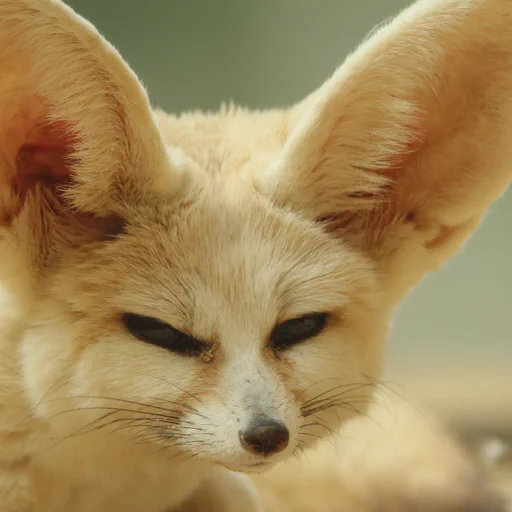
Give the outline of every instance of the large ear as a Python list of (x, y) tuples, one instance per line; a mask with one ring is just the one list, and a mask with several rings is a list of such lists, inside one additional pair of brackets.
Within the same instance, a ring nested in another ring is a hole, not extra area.
[(458, 249), (476, 227), (487, 207), (505, 191), (512, 177), (512, 2), (508, 0), (420, 0), (365, 42), (321, 88), (288, 113), (292, 130), (279, 160), (260, 180), (259, 185), (280, 203), (289, 206), (311, 218), (326, 221), (326, 227), (370, 254), (378, 263), (392, 302), (398, 301), (427, 271), (435, 268)]
[(133, 73), (113, 48), (105, 42), (93, 27), (58, 0), (0, 0), (0, 166), (0, 226), (10, 224), (23, 208), (29, 197), (41, 189), (59, 191), (71, 183), (66, 192), (73, 207), (97, 215), (122, 214), (127, 201), (140, 199), (146, 193), (171, 193), (177, 185), (177, 174), (171, 170), (165, 147), (157, 130), (145, 91)]

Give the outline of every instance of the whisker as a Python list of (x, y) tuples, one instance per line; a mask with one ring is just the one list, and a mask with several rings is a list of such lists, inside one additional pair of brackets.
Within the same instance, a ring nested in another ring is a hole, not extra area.
[(166, 419), (179, 421), (181, 419), (177, 416), (172, 416), (151, 412), (140, 410), (134, 410), (123, 408), (119, 408), (107, 406), (88, 406), (86, 407), (82, 407), (60, 411), (53, 415), (52, 418), (57, 417), (61, 415), (73, 412), (83, 411), (90, 410), (95, 410), (99, 411), (104, 410), (109, 410), (121, 412), (126, 412), (130, 413), (143, 414), (157, 418), (162, 418)]
[(206, 416), (205, 416), (199, 412), (196, 408), (187, 404), (182, 403), (173, 401), (167, 399), (156, 397), (149, 397), (150, 400), (153, 400), (174, 405), (188, 409), (194, 414), (202, 418), (206, 419)]
[(299, 435), (304, 436), (308, 436), (313, 437), (320, 440), (327, 442), (336, 450), (338, 450), (337, 449), (333, 442), (329, 439), (319, 435), (306, 431), (299, 430)]
[[(304, 402), (303, 406), (307, 406), (310, 403), (334, 391), (341, 389), (343, 389), (342, 393), (347, 393), (350, 391), (356, 391), (360, 389), (363, 389), (367, 387), (375, 387), (375, 384), (371, 383), (351, 383), (349, 384), (345, 384), (336, 386), (317, 395), (308, 400), (309, 401)], [(345, 388), (350, 388), (348, 390)]]
[[(148, 408), (154, 409), (166, 412), (170, 414), (179, 414), (179, 412), (175, 410), (150, 404), (145, 403), (127, 399), (123, 399), (114, 397), (108, 397), (89, 395), (75, 395), (68, 397), (61, 397), (50, 400), (44, 403), (56, 402), (60, 401), (76, 399), (91, 399), (111, 401), (130, 404), (131, 405), (135, 405), (139, 407)], [(166, 417), (178, 419), (178, 416), (172, 416), (166, 415)], [(84, 407), (83, 407), (77, 409), (82, 410), (87, 409)], [(144, 410), (139, 412), (144, 413)], [(97, 408), (101, 408), (98, 405)]]
[(356, 400), (371, 402), (372, 398), (365, 395), (351, 395), (347, 396), (345, 392), (340, 394), (336, 394), (331, 397), (323, 398), (310, 404), (306, 407), (301, 408), (302, 411), (307, 411), (317, 407), (321, 407), (325, 403), (330, 403), (343, 398), (344, 401), (351, 401), (355, 403)]
[(329, 409), (336, 407), (345, 408), (354, 412), (362, 416), (362, 411), (361, 411), (355, 407), (355, 403), (361, 403), (366, 405), (370, 402), (366, 401), (357, 401), (351, 402), (337, 401), (335, 402), (328, 402), (311, 410), (306, 411), (308, 412), (303, 413), (303, 417), (307, 417)]
[(197, 397), (189, 392), (183, 389), (177, 385), (168, 381), (167, 380), (160, 377), (155, 376), (151, 374), (146, 374), (146, 376), (153, 378), (162, 382), (166, 384), (174, 387), (191, 398), (197, 401), (202, 404), (203, 404), (202, 400)]

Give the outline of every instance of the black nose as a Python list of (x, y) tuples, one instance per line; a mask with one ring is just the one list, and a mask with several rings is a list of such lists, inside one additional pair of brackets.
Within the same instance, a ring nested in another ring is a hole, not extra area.
[(247, 451), (261, 455), (269, 455), (283, 451), (288, 446), (289, 438), (289, 432), (285, 425), (276, 421), (264, 419), (250, 425), (248, 429), (239, 433), (241, 444)]

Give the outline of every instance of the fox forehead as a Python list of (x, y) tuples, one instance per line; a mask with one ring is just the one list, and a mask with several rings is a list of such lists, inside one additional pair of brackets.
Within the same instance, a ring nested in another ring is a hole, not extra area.
[(179, 148), (206, 172), (211, 175), (222, 175), (224, 181), (231, 179), (237, 181), (248, 173), (260, 173), (277, 157), (287, 141), (292, 130), (293, 112), (285, 110), (255, 111), (233, 106), (222, 107), (219, 112), (212, 113), (193, 112), (175, 116), (157, 110), (156, 117), (159, 128), (167, 144), (172, 148)]
[(99, 304), (104, 312), (131, 312), (159, 318), (185, 330), (193, 330), (195, 335), (209, 338), (241, 328), (256, 333), (267, 332), (277, 322), (311, 312), (339, 310), (350, 300), (352, 295), (375, 287), (372, 265), (366, 258), (340, 240), (330, 236), (320, 226), (293, 213), (273, 205), (254, 190), (241, 186), (238, 197), (233, 197), (232, 190), (211, 183), (207, 190), (199, 190), (175, 204), (162, 204), (140, 208), (128, 222), (125, 234), (91, 254), (78, 253), (80, 276), (69, 279), (70, 274), (76, 275), (77, 261), (68, 260), (58, 282), (65, 287), (63, 296), (76, 298), (76, 309), (89, 310)]

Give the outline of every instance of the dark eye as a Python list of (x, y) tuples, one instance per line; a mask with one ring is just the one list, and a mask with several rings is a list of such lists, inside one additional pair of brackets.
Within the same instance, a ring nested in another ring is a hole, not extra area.
[(273, 347), (279, 350), (283, 350), (313, 337), (317, 335), (325, 328), (328, 317), (328, 313), (314, 313), (286, 321), (276, 326), (272, 332), (270, 338)]
[(141, 340), (166, 349), (176, 353), (188, 356), (198, 356), (208, 349), (208, 345), (176, 329), (170, 325), (153, 318), (129, 313), (123, 314), (123, 322), (126, 328), (132, 335)]

